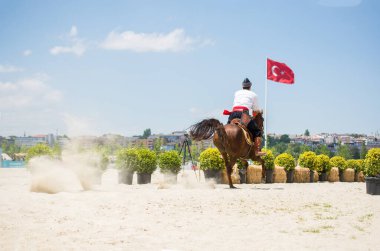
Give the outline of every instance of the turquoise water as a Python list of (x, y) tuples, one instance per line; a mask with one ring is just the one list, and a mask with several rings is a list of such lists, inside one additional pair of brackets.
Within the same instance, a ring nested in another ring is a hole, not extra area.
[(4, 160), (2, 161), (1, 162), (1, 167), (4, 168), (21, 168), (25, 167), (25, 162), (23, 161), (16, 161)]

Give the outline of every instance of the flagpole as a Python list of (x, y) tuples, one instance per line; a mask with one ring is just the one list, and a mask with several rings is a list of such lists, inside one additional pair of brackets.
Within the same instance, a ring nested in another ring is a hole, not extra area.
[[(265, 98), (264, 115), (264, 119), (265, 123), (264, 128), (265, 144), (265, 148), (267, 148), (267, 119), (268, 121), (267, 116), (267, 91), (268, 93), (267, 86), (267, 61), (269, 60), (266, 60), (266, 68), (265, 70), (266, 74), (265, 79)], [(267, 59), (269, 57), (265, 58)]]

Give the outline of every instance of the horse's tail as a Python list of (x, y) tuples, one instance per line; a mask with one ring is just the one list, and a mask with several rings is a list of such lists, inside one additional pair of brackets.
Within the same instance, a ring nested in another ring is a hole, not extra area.
[(224, 132), (225, 133), (223, 125), (219, 120), (215, 119), (206, 119), (195, 124), (190, 127), (190, 135), (194, 140), (198, 141), (207, 139), (211, 138), (215, 131), (215, 129), (219, 131), (222, 127)]

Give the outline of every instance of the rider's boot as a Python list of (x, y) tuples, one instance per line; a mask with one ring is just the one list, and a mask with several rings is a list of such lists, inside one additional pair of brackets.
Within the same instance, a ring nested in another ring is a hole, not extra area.
[(255, 145), (254, 143), (255, 147), (255, 155), (258, 156), (262, 156), (266, 155), (266, 153), (261, 151), (260, 152), (261, 142), (261, 137), (255, 137)]

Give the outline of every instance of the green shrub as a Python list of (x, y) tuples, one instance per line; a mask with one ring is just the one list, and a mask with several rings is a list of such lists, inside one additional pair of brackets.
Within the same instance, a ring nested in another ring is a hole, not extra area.
[(154, 172), (156, 170), (157, 166), (157, 156), (155, 152), (151, 150), (143, 148), (137, 150), (137, 164), (136, 169), (137, 173), (146, 173), (150, 174)]
[(373, 148), (369, 150), (365, 158), (364, 162), (365, 168), (365, 172), (367, 176), (378, 176), (380, 173), (380, 148)]
[(161, 172), (166, 173), (173, 173), (178, 174), (181, 169), (181, 158), (178, 152), (173, 150), (171, 151), (169, 151), (161, 153), (158, 158), (158, 161)]
[(330, 164), (330, 160), (329, 156), (328, 156), (324, 154), (319, 154), (321, 155), (317, 155), (314, 160), (314, 170), (318, 171), (318, 173), (322, 173), (329, 172), (331, 168)]
[(53, 153), (52, 149), (48, 146), (44, 144), (37, 144), (37, 145), (30, 147), (27, 152), (26, 157), (26, 162), (28, 162), (31, 158), (39, 156), (44, 156), (53, 157)]
[(261, 160), (262, 158), (265, 164), (265, 168), (269, 170), (273, 170), (275, 168), (274, 161), (275, 159), (272, 151), (268, 149), (263, 149), (262, 151), (266, 152), (266, 155), (261, 157)]
[(299, 164), (301, 167), (308, 168), (311, 170), (315, 169), (314, 168), (314, 161), (316, 157), (316, 154), (314, 152), (310, 151), (307, 151), (303, 153), (299, 156)]
[(355, 172), (358, 172), (363, 171), (363, 164), (364, 166), (363, 160), (357, 159), (349, 159), (351, 160), (347, 160), (346, 165), (347, 163), (346, 167), (349, 168), (351, 168), (355, 170)]
[(119, 150), (118, 150), (116, 154), (116, 167), (121, 170), (123, 170), (136, 171), (137, 167), (138, 150), (134, 148), (123, 148)]
[(244, 169), (244, 166), (241, 160), (242, 159), (238, 159), (236, 162), (237, 168), (240, 169)]
[(339, 156), (335, 156), (330, 159), (330, 163), (331, 167), (336, 167), (340, 170), (345, 170), (347, 165), (347, 163), (345, 159), (343, 157)]
[(295, 162), (295, 160), (293, 156), (287, 153), (283, 153), (279, 155), (275, 158), (275, 164), (282, 167), (287, 171), (294, 170), (296, 165)]
[(202, 170), (213, 169), (218, 170), (222, 170), (224, 167), (224, 161), (218, 149), (214, 148), (208, 148), (201, 153), (199, 159), (200, 163), (200, 167)]

